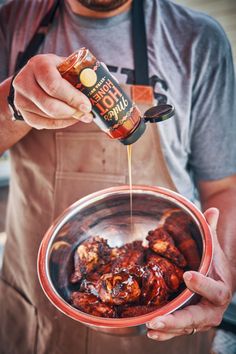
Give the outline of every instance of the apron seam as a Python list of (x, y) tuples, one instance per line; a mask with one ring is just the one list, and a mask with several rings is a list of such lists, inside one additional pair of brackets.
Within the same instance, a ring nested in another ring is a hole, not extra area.
[(89, 331), (90, 331), (89, 327), (85, 326), (86, 330), (86, 333), (85, 337), (86, 335), (85, 340), (85, 354), (89, 354)]
[(60, 160), (58, 156), (57, 146), (56, 131), (53, 136), (54, 142), (54, 148), (55, 164), (54, 168), (53, 185), (53, 202), (51, 218), (51, 224), (54, 220), (55, 211), (56, 207), (55, 203), (56, 187), (56, 174), (58, 166), (58, 159)]
[(24, 293), (15, 286), (13, 285), (8, 281), (4, 278), (3, 277), (1, 273), (0, 276), (0, 281), (7, 287), (18, 294), (18, 296), (22, 298), (22, 302), (23, 301), (28, 305), (26, 306), (31, 306), (34, 312), (35, 324), (35, 329), (32, 346), (33, 352), (32, 354), (37, 354), (38, 341), (39, 331), (39, 326), (38, 311), (36, 305), (34, 305)]
[(38, 312), (37, 307), (35, 309), (36, 323), (36, 327), (35, 331), (36, 331), (35, 335), (34, 346), (34, 354), (37, 354), (38, 350), (37, 351), (38, 347), (38, 344), (39, 330)]
[(25, 301), (31, 306), (35, 309), (36, 309), (36, 307), (23, 292), (14, 285), (12, 284), (4, 278), (3, 277), (1, 273), (0, 277), (0, 281), (1, 281), (7, 286), (11, 288), (21, 296), (24, 300)]
[(126, 180), (126, 176), (122, 174), (108, 174), (104, 173), (88, 172), (83, 172), (77, 171), (79, 172), (69, 171), (56, 171), (55, 176), (56, 180), (69, 179), (67, 180), (74, 179), (75, 179), (79, 181), (84, 181), (86, 177), (86, 179), (91, 181), (104, 182), (112, 182), (121, 183), (125, 184)]
[[(155, 148), (156, 156), (160, 156), (156, 158), (163, 163), (159, 164), (159, 168), (162, 173), (163, 176), (168, 185), (168, 188), (176, 192), (178, 192), (177, 188), (173, 180), (169, 170), (167, 164), (162, 148), (160, 136), (157, 123), (153, 128), (156, 130), (152, 129), (152, 133), (153, 141)], [(158, 143), (159, 141), (159, 145)]]

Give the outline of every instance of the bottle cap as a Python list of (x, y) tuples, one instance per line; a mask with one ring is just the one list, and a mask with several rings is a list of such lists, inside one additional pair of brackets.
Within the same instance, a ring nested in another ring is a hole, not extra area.
[(152, 107), (145, 112), (143, 118), (141, 118), (140, 123), (136, 129), (127, 137), (123, 139), (119, 139), (121, 140), (119, 141), (125, 145), (129, 145), (132, 144), (137, 141), (144, 132), (146, 128), (146, 123), (148, 122), (153, 123), (165, 121), (174, 115), (174, 108), (172, 105), (168, 104), (160, 104), (160, 105)]
[(145, 122), (151, 122), (149, 123), (160, 122), (168, 119), (174, 115), (174, 106), (173, 106), (169, 104), (160, 104), (149, 109), (145, 112), (143, 117)]
[(144, 119), (141, 118), (140, 122), (136, 129), (127, 137), (123, 139), (118, 140), (125, 145), (128, 145), (132, 144), (138, 140), (144, 132), (146, 128), (146, 125)]

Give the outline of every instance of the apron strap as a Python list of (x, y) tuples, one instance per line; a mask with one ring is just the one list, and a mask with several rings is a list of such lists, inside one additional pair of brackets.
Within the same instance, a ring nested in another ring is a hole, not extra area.
[[(130, 93), (131, 98), (137, 103), (142, 113), (147, 109), (147, 105), (151, 106), (154, 104), (153, 89), (150, 85), (149, 81), (148, 62), (148, 57), (147, 42), (145, 22), (144, 4), (145, 0), (133, 0), (132, 5), (132, 24), (133, 46), (134, 53), (135, 75), (134, 73), (135, 81), (135, 85), (130, 87), (131, 92)], [(177, 191), (177, 189), (173, 181), (166, 162), (161, 146), (160, 136), (157, 124), (153, 124), (151, 128), (153, 137), (153, 141), (155, 153), (154, 155), (158, 164), (159, 174), (159, 183), (161, 180), (161, 185), (167, 187), (172, 190)]]
[(132, 29), (133, 45), (135, 73), (134, 75), (135, 79), (135, 85), (149, 85), (148, 64), (148, 57), (146, 31), (145, 27), (144, 8), (144, 0), (133, 0), (132, 7)]

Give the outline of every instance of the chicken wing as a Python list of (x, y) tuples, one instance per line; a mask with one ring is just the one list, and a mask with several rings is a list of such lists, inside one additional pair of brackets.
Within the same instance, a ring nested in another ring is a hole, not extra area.
[(149, 266), (155, 266), (155, 265), (159, 266), (166, 284), (170, 292), (176, 292), (179, 288), (181, 284), (183, 281), (183, 270), (168, 260), (160, 256), (150, 252), (147, 256), (147, 262)]
[(101, 317), (112, 318), (116, 317), (116, 313), (115, 309), (111, 306), (107, 304), (101, 303), (96, 295), (79, 292), (73, 292), (71, 295), (71, 299), (72, 305), (82, 311), (90, 314), (96, 316)]
[(172, 210), (164, 213), (162, 218), (160, 222), (163, 225), (163, 229), (167, 231), (173, 238), (176, 245), (187, 261), (189, 268), (195, 270), (199, 269), (200, 262), (200, 258), (198, 248), (196, 242), (193, 237), (194, 233), (196, 232), (196, 228), (190, 216), (185, 213), (181, 210)]
[(139, 299), (141, 292), (138, 282), (135, 277), (124, 271), (117, 273), (111, 273), (105, 274), (101, 276), (97, 283), (96, 288), (98, 295), (102, 302), (114, 305), (122, 305), (128, 303), (137, 301)]
[(145, 267), (145, 272), (142, 278), (142, 291), (141, 295), (142, 303), (146, 305), (162, 305), (166, 303), (168, 299), (169, 293), (169, 291), (164, 279), (161, 268), (157, 265), (150, 264)]
[(100, 266), (108, 262), (111, 253), (111, 249), (107, 243), (107, 241), (97, 236), (88, 239), (77, 247), (74, 257), (74, 272), (71, 277), (70, 282), (75, 283), (82, 279), (83, 276), (88, 274), (95, 270)]
[(118, 254), (116, 258), (113, 262), (112, 269), (113, 272), (118, 272), (122, 270), (126, 269), (135, 265), (139, 265), (143, 263), (143, 258), (144, 248), (142, 245), (142, 241), (134, 241), (134, 242), (126, 244), (118, 249), (117, 254)]
[(149, 231), (148, 235), (146, 238), (149, 242), (149, 248), (153, 250), (156, 253), (165, 257), (169, 259), (178, 266), (182, 267), (186, 267), (187, 263), (184, 257), (180, 252), (178, 248), (175, 245), (173, 238), (169, 235), (167, 231), (163, 230), (163, 228), (158, 228), (152, 231)]

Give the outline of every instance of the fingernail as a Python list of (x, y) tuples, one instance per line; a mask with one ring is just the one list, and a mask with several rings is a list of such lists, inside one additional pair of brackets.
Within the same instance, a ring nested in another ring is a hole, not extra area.
[(157, 334), (153, 334), (148, 332), (147, 335), (150, 339), (158, 340), (157, 339), (159, 338)]
[(165, 326), (166, 325), (162, 322), (151, 322), (147, 324), (147, 327), (153, 329), (163, 329)]
[(80, 111), (76, 111), (72, 116), (74, 118), (80, 120), (83, 115), (84, 117), (84, 113)]
[(215, 208), (211, 208), (215, 211), (214, 212), (212, 220), (212, 225), (215, 231), (217, 228), (217, 226), (219, 218), (219, 209)]
[(86, 115), (82, 115), (82, 118), (81, 116), (80, 121), (84, 122), (85, 123), (91, 123), (93, 120), (93, 116), (90, 114), (84, 114)]
[(79, 110), (84, 113), (89, 113), (91, 110), (91, 106), (83, 103), (84, 104), (80, 104), (79, 106)]
[(184, 272), (183, 278), (184, 276), (184, 280), (190, 281), (192, 278), (192, 273), (188, 272), (186, 272), (185, 274)]

